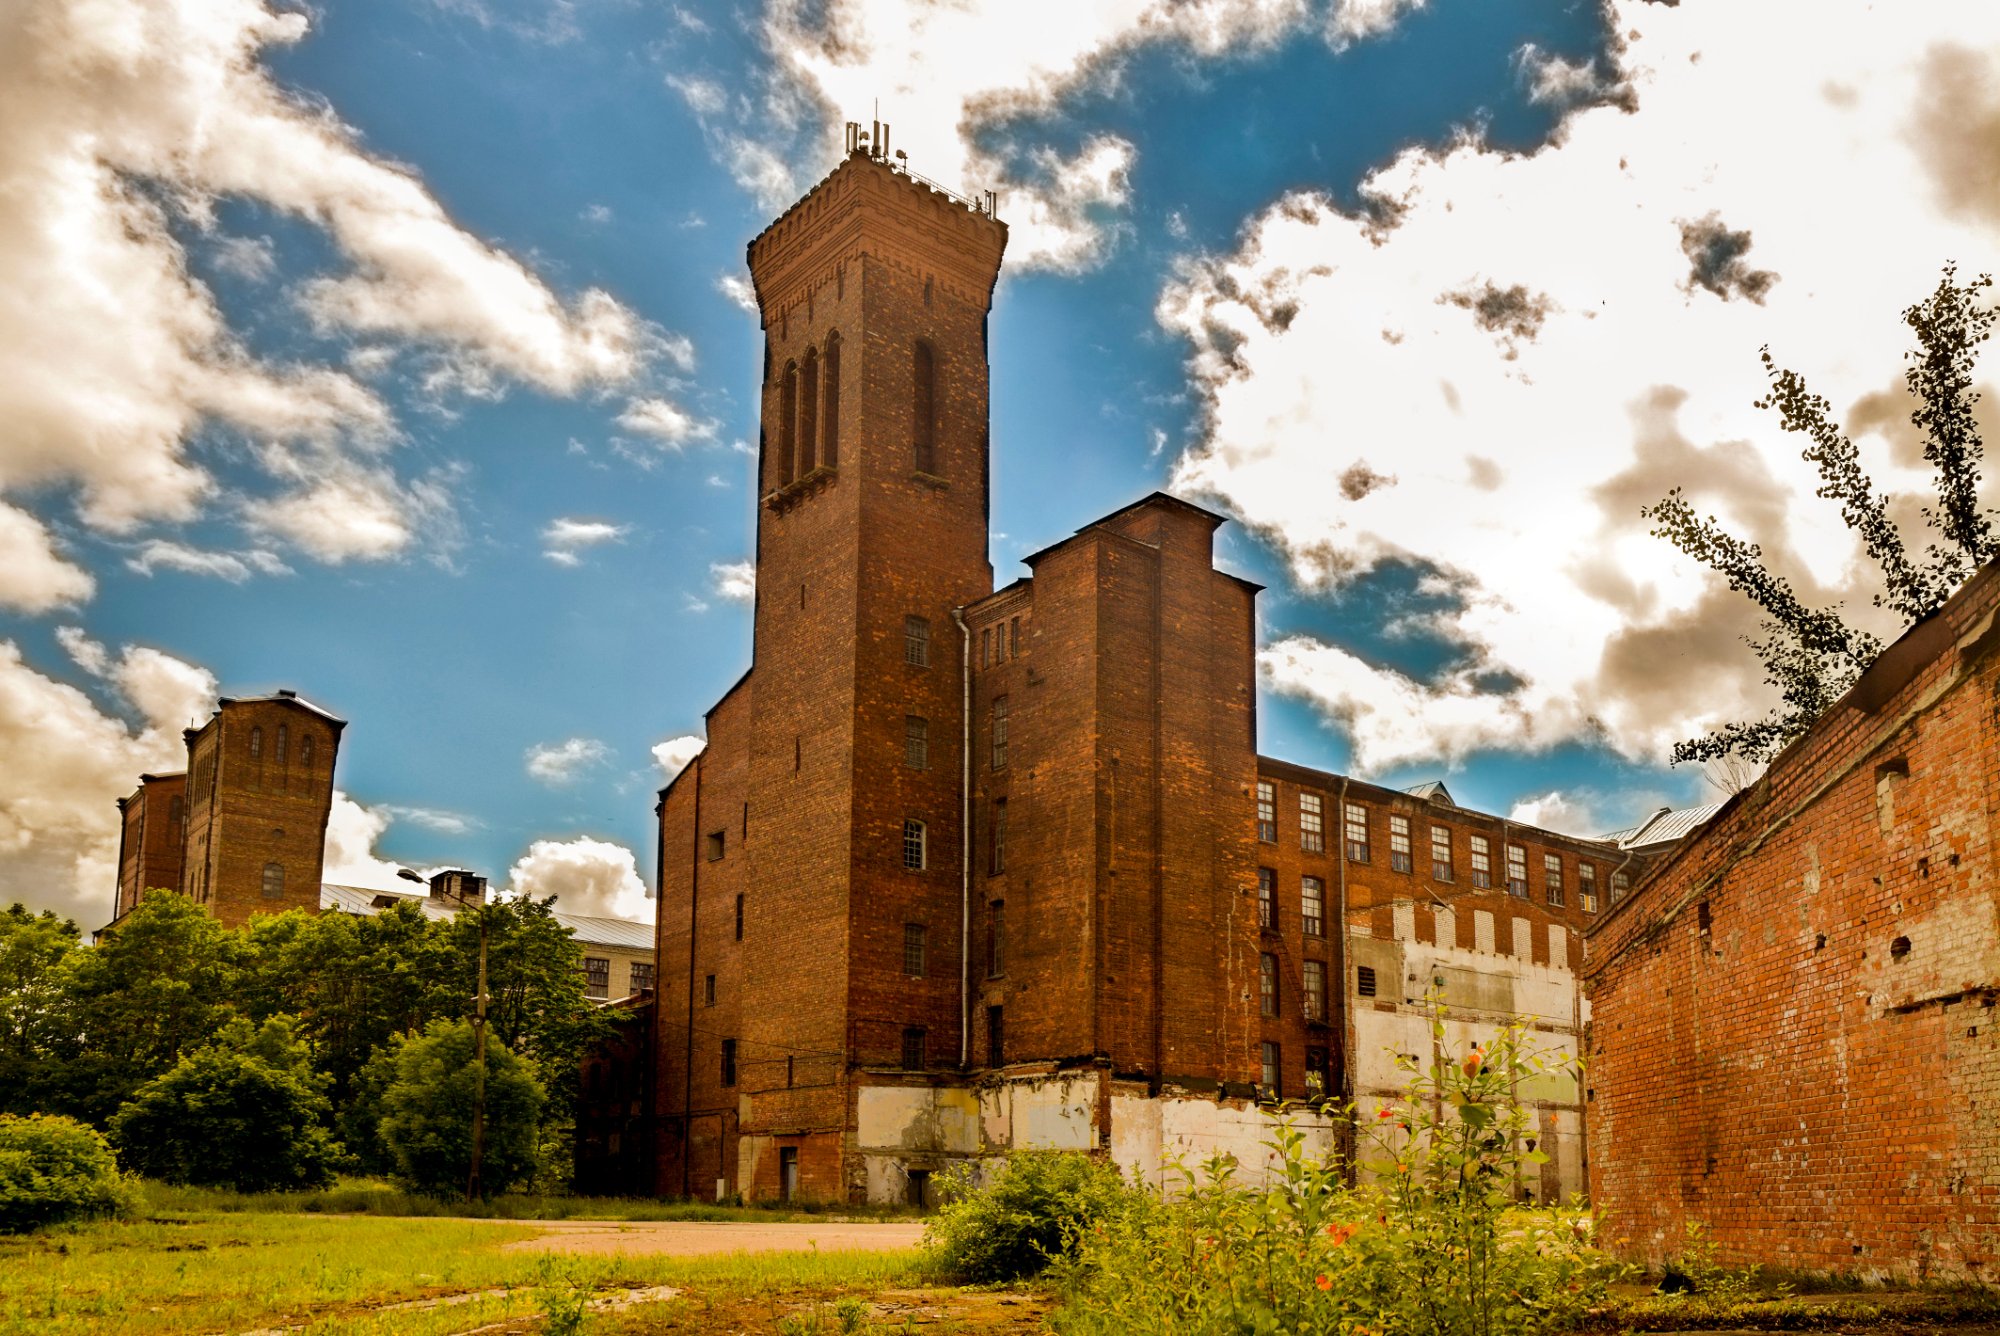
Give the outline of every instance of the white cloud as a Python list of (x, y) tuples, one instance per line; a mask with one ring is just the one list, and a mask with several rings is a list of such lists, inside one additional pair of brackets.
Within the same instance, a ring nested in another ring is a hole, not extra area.
[(748, 603), (754, 601), (756, 586), (756, 570), (753, 561), (744, 561), (735, 563), (714, 563), (710, 568), (715, 593), (721, 597), (732, 601)]
[(192, 574), (216, 577), (234, 583), (244, 583), (255, 573), (272, 574), (290, 574), (292, 569), (271, 551), (255, 549), (239, 553), (205, 550), (166, 540), (148, 540), (125, 562), (130, 570), (150, 576), (158, 569), (165, 568)]
[(1557, 790), (1524, 798), (1513, 803), (1508, 820), (1563, 834), (1584, 838), (1594, 838), (1608, 829), (1599, 813), (1595, 802), (1580, 795)]
[(1342, 50), (1356, 41), (1381, 34), (1389, 30), (1405, 12), (1424, 8), (1427, 0), (1334, 0), (1330, 13), (1327, 32), (1329, 40), (1336, 50)]
[(424, 829), (447, 835), (463, 835), (480, 826), (481, 822), (463, 814), (441, 809), (402, 805), (387, 805), (378, 809), (396, 820), (404, 821)]
[(1114, 0), (1082, 6), (1062, 0), (831, 0), (820, 6), (768, 0), (761, 32), (777, 68), (761, 99), (733, 95), (713, 79), (678, 74), (669, 81), (702, 123), (716, 157), (764, 207), (780, 207), (835, 163), (844, 119), (865, 119), (877, 99), (893, 128), (890, 148), (906, 149), (912, 169), (967, 194), (996, 189), (1010, 227), (1009, 268), (1080, 269), (1102, 258), (1128, 200), (1134, 146), (1111, 134), (1092, 136), (1071, 156), (1049, 150), (999, 151), (980, 136), (1009, 118), (1052, 107), (1066, 92), (1113, 73), (1119, 57), (1145, 46), (1173, 46), (1205, 58), (1261, 49), (1309, 28), (1315, 7), (1306, 0)]
[(29, 667), (15, 643), (0, 640), (0, 754), (8, 759), (0, 768), (0, 884), (9, 899), (73, 916), (86, 931), (110, 920), (114, 896), (119, 827), (116, 799), (135, 790), (141, 772), (173, 773), (185, 766), (182, 729), (205, 718), (215, 703), (215, 680), (207, 671), (149, 648), (127, 647), (114, 655), (72, 626), (58, 632), (66, 650), (88, 673), (104, 679), (137, 716), (137, 727), (98, 707), (84, 692)]
[(587, 205), (578, 216), (584, 221), (600, 225), (610, 222), (614, 215), (610, 207), (600, 203)]
[[(388, 557), (407, 547), (425, 509), (379, 457), (398, 435), (387, 401), (337, 364), (263, 361), (247, 347), (188, 264), (180, 236), (192, 232), (227, 273), (268, 278), (274, 258), (266, 240), (221, 234), (216, 203), (241, 199), (317, 228), (331, 244), (332, 264), (294, 294), (320, 334), (419, 350), (431, 383), (493, 394), (504, 379), (567, 395), (633, 383), (671, 343), (602, 290), (561, 298), (519, 261), (459, 228), (411, 170), (368, 153), (329, 107), (279, 87), (261, 59), (306, 38), (309, 16), (247, 0), (20, 0), (0, 17), (0, 315), (0, 492), (72, 495), (85, 524), (118, 535), (145, 523), (190, 521), (217, 499), (218, 486), (191, 445), (204, 424), (219, 424), (261, 443), (256, 457), (291, 491), (245, 507), (252, 524), (327, 559)], [(35, 612), (89, 598), (92, 586), (38, 519), (0, 503), (0, 605)]]
[(660, 767), (664, 779), (671, 780), (680, 773), (693, 758), (705, 748), (705, 741), (697, 735), (681, 735), (656, 744), (650, 751)]
[(327, 827), (322, 878), (325, 883), (415, 894), (427, 888), (398, 875), (405, 865), (381, 857), (374, 851), (392, 822), (396, 810), (388, 807), (367, 808), (337, 788), (334, 794)]
[(574, 737), (558, 743), (540, 744), (529, 747), (525, 754), (526, 770), (530, 777), (544, 784), (559, 786), (574, 782), (583, 772), (604, 762), (610, 755), (610, 750), (601, 740)]
[(616, 419), (616, 424), (624, 430), (645, 438), (656, 446), (677, 452), (691, 442), (712, 439), (719, 425), (714, 421), (698, 419), (676, 404), (660, 396), (633, 400)]
[(544, 556), (559, 565), (572, 568), (581, 564), (581, 550), (604, 544), (623, 541), (630, 527), (603, 521), (559, 516), (543, 530)]
[[(1189, 340), (1200, 440), (1176, 465), (1174, 487), (1219, 498), (1275, 543), (1302, 584), (1335, 589), (1386, 565), (1410, 565), (1442, 608), (1411, 622), (1458, 649), (1447, 669), (1420, 681), (1303, 635), (1281, 640), (1259, 656), (1265, 679), (1347, 727), (1360, 771), (1496, 748), (1604, 740), (1630, 758), (1662, 758), (1671, 740), (1762, 710), (1760, 672), (1737, 636), (1756, 627), (1750, 606), (1647, 533), (1637, 509), (1684, 483), (1695, 503), (1758, 542), (1807, 597), (1868, 613), (1870, 570), (1773, 417), (1750, 406), (1767, 386), (1756, 353), (1765, 342), (1837, 406), (1895, 391), (1908, 334), (1897, 313), (1934, 286), (1945, 258), (1988, 268), (2000, 235), (2000, 148), (1963, 128), (2000, 121), (2000, 10), (1871, 9), (1858, 1), (1717, 8), (1618, 0), (1608, 26), (1624, 35), (1604, 84), (1630, 88), (1636, 104), (1574, 107), (1553, 144), (1526, 156), (1466, 141), (1438, 151), (1409, 150), (1363, 184), (1367, 213), (1346, 213), (1324, 195), (1294, 194), (1250, 221), (1233, 253), (1192, 261), (1161, 296), (1160, 321)], [(1898, 412), (1856, 418), (1856, 441), (1877, 482), (1905, 495), (1925, 485), (1921, 462), (1895, 443)]]
[(717, 279), (717, 290), (739, 308), (752, 316), (759, 315), (759, 309), (753, 285), (748, 279), (732, 274), (724, 274)]
[(564, 841), (536, 840), (509, 871), (507, 891), (513, 895), (538, 898), (554, 895), (558, 912), (589, 916), (626, 918), (651, 923), (654, 919), (654, 903), (649, 897), (631, 849), (585, 836)]

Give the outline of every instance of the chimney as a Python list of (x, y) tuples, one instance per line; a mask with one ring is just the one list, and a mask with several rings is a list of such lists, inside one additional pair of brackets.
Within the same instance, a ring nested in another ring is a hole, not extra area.
[(430, 898), (438, 900), (454, 901), (461, 904), (475, 902), (484, 903), (487, 884), (486, 878), (462, 869), (449, 869), (437, 873), (429, 880)]

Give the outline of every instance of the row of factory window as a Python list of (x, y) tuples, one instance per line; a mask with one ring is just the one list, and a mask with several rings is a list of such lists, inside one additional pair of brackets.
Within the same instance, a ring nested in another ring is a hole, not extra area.
[[(1373, 851), (1368, 807), (1352, 802), (1343, 804), (1341, 827), (1345, 858), (1353, 864), (1370, 864)], [(1308, 792), (1299, 793), (1300, 844), (1302, 852), (1323, 854), (1326, 850), (1326, 818), (1323, 796)], [(1428, 830), (1431, 878), (1437, 882), (1455, 883), (1458, 878), (1451, 828), (1433, 823)], [(1413, 827), (1409, 816), (1391, 813), (1388, 820), (1390, 870), (1401, 874), (1415, 871)], [(1469, 859), (1468, 880), (1476, 889), (1495, 886), (1492, 844), (1485, 835), (1468, 835)], [(1530, 898), (1528, 852), (1522, 844), (1505, 845), (1505, 891), (1520, 898)], [(1276, 785), (1262, 780), (1257, 785), (1257, 832), (1260, 843), (1278, 842)], [(1568, 904), (1563, 858), (1554, 852), (1542, 855), (1542, 892), (1547, 905), (1562, 907)], [(1600, 906), (1596, 865), (1580, 859), (1575, 863), (1578, 903), (1585, 913), (1596, 913)], [(1260, 918), (1265, 928), (1275, 927), (1276, 899), (1275, 872), (1260, 868)], [(1323, 905), (1324, 886), (1317, 878), (1305, 877), (1308, 923), (1322, 916), (1309, 906), (1315, 895)], [(1619, 870), (1611, 876), (1611, 899), (1614, 904), (1630, 889), (1627, 874)]]
[[(996, 770), (1005, 768), (1008, 759), (1009, 707), (1008, 696), (994, 697), (989, 706), (989, 767)], [(924, 716), (906, 715), (904, 722), (904, 762), (907, 768), (921, 770), (930, 769), (930, 720)]]
[[(906, 1071), (925, 1071), (930, 1065), (927, 1027), (913, 1025), (901, 1028), (899, 1066)], [(1005, 1037), (1004, 1008), (998, 1004), (986, 1007), (987, 1065), (994, 1068), (1005, 1064)], [(719, 1081), (723, 1087), (735, 1087), (738, 1082), (738, 1040), (732, 1037), (721, 1039)], [(791, 1088), (795, 1076), (794, 1057), (786, 1055), (786, 1086)]]
[[(1282, 1045), (1274, 1041), (1266, 1041), (1260, 1044), (1260, 1067), (1259, 1098), (1272, 1102), (1289, 1097), (1283, 1087)], [(1305, 1051), (1305, 1086), (1302, 1097), (1309, 1101), (1323, 1100), (1331, 1095), (1329, 1050), (1322, 1046), (1308, 1046)]]
[[(823, 351), (809, 346), (801, 358), (787, 363), (779, 380), (778, 421), (779, 486), (786, 486), (820, 468), (832, 469), (838, 467), (841, 390), (841, 340), (837, 331), (828, 332)], [(932, 344), (919, 338), (911, 345), (911, 464), (917, 473), (934, 476), (938, 473), (937, 453), (940, 358)]]
[[(979, 668), (984, 669), (1002, 664), (1021, 654), (1022, 640), (1021, 616), (1015, 615), (982, 629), (980, 633)], [(905, 618), (904, 637), (905, 663), (912, 666), (929, 667), (931, 660), (931, 632), (929, 619), (912, 615)]]
[[(583, 962), (586, 997), (597, 1000), (607, 1000), (610, 996), (612, 960), (605, 957), (585, 956)], [(625, 995), (632, 995), (655, 988), (655, 966), (652, 962), (632, 961), (629, 967), (629, 984)], [(706, 976), (706, 1005), (713, 1006), (715, 1002), (715, 975)]]

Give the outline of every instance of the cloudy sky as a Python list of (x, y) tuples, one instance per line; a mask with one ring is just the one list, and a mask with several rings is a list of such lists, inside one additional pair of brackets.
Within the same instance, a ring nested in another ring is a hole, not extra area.
[(1637, 511), (1677, 484), (1764, 549), (1812, 597), (1866, 609), (1872, 577), (1767, 412), (1760, 345), (1830, 398), (1880, 484), (1912, 496), (1925, 481), (1901, 386), (1902, 310), (1954, 259), (1970, 274), (2000, 265), (2000, 7), (1980, 0), (1612, 0), (342, 0), (19, 0), (0, 8), (0, 749), (0, 894), (99, 922), (112, 898), (116, 800), (141, 770), (178, 768), (180, 730), (222, 695), (292, 687), (348, 718), (328, 875), (389, 885), (398, 866), (466, 865), (582, 909), (644, 913), (652, 791), (691, 754), (704, 710), (746, 665), (756, 324), (746, 309), (745, 241), (834, 162), (842, 120), (882, 114), (916, 170), (960, 189), (996, 189), (1013, 236), (993, 318), (994, 566), (1004, 582), (1023, 554), (1158, 486), (1230, 511), (1224, 563), (1263, 582), (1263, 749), (1396, 783), (1444, 776), (1460, 800), (1589, 834), (1715, 790), (1661, 763), (1672, 740), (1760, 707), (1748, 609), (1649, 535)]

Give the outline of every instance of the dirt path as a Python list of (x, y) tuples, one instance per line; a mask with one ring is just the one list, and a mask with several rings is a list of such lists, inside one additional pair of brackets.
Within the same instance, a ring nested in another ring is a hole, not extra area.
[(509, 1250), (549, 1251), (574, 1254), (698, 1256), (739, 1252), (889, 1250), (913, 1249), (920, 1241), (923, 1225), (916, 1222), (833, 1222), (821, 1223), (548, 1221), (508, 1223), (532, 1224), (542, 1232), (535, 1237), (506, 1245)]

